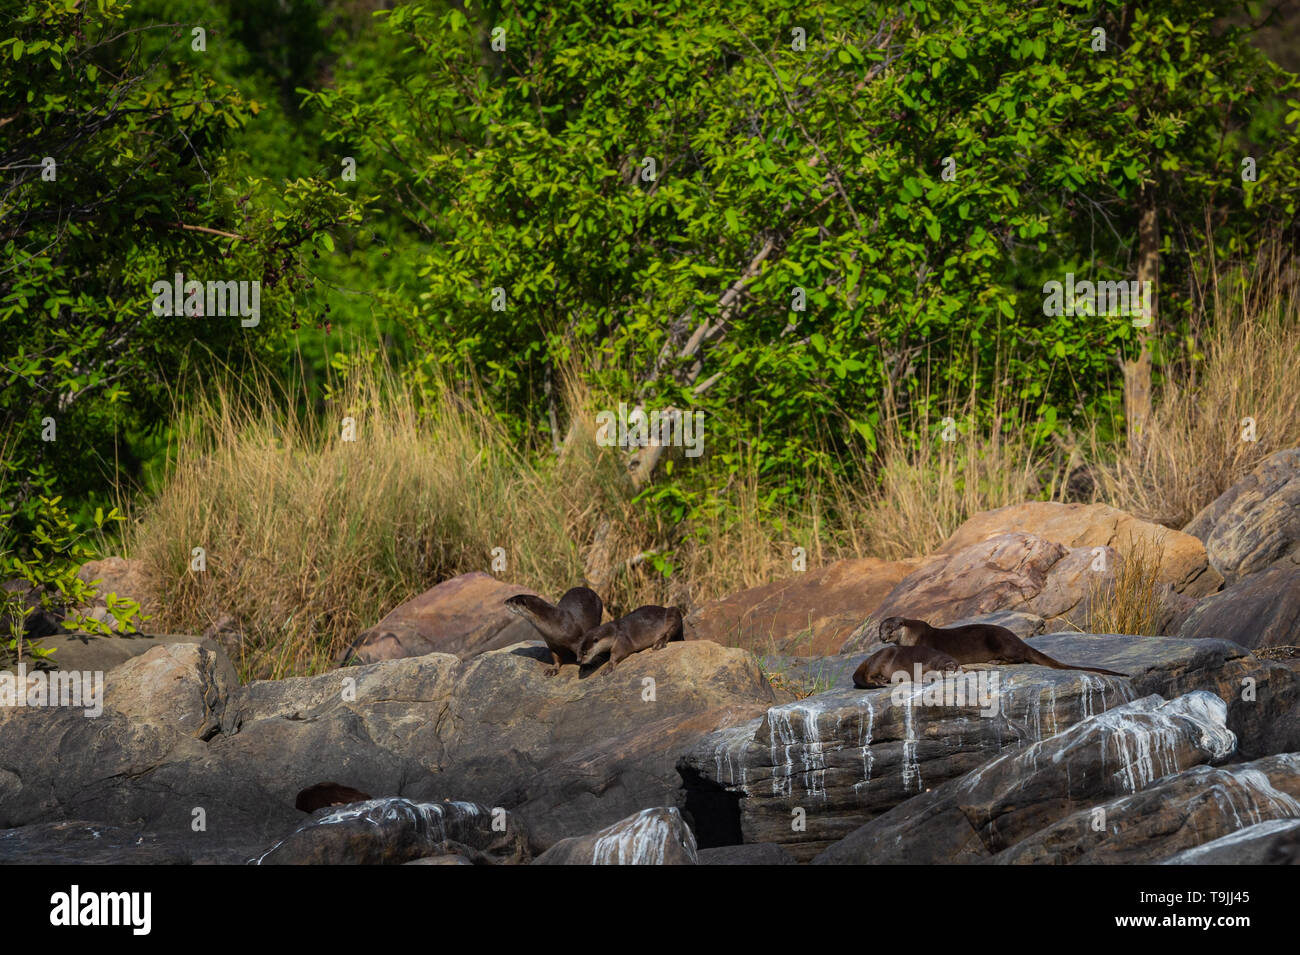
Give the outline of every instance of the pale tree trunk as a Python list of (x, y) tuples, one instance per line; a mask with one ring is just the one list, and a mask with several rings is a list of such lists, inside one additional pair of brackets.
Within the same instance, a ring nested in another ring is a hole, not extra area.
[(1144, 282), (1151, 282), (1150, 314), (1143, 317), (1144, 324), (1137, 328), (1139, 354), (1136, 359), (1123, 361), (1124, 401), (1128, 441), (1131, 448), (1142, 449), (1151, 414), (1152, 378), (1151, 345), (1155, 332), (1157, 316), (1160, 233), (1154, 187), (1145, 185), (1140, 192), (1139, 249), (1137, 276), (1139, 290), (1145, 288)]

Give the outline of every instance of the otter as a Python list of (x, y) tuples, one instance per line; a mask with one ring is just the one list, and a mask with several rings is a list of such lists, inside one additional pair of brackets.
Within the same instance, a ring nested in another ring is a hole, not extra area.
[(552, 676), (558, 673), (563, 663), (577, 663), (583, 635), (599, 625), (603, 610), (601, 598), (590, 588), (578, 587), (567, 591), (555, 606), (541, 598), (524, 594), (512, 596), (504, 601), (509, 612), (529, 620), (542, 635), (552, 656), (552, 665), (543, 670), (544, 676)]
[(892, 676), (896, 671), (906, 674), (909, 682), (913, 679), (914, 667), (919, 664), (923, 671), (946, 671), (957, 670), (959, 665), (953, 657), (946, 653), (927, 646), (888, 646), (867, 657), (853, 674), (853, 685), (860, 689), (888, 686), (893, 683)]
[(902, 647), (923, 646), (939, 650), (949, 655), (960, 664), (982, 663), (1003, 664), (1034, 664), (1062, 670), (1077, 670), (1124, 677), (1128, 675), (1106, 669), (1065, 664), (1055, 660), (1028, 645), (1008, 629), (995, 625), (975, 624), (947, 629), (934, 628), (924, 621), (899, 617), (889, 617), (880, 622), (879, 633), (881, 641)]
[(683, 641), (683, 616), (678, 608), (644, 605), (622, 617), (591, 630), (584, 635), (578, 655), (579, 663), (585, 665), (604, 654), (609, 653), (609, 667), (606, 672), (612, 672), (618, 663), (632, 654), (647, 649), (662, 649), (669, 641)]
[(368, 794), (347, 786), (332, 782), (322, 782), (304, 789), (297, 795), (295, 806), (300, 811), (311, 813), (323, 807), (369, 801), (372, 797)]

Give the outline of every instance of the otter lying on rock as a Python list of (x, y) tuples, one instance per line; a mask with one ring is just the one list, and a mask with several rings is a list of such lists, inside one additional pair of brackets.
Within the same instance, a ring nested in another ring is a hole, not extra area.
[(611, 672), (620, 661), (632, 654), (648, 648), (662, 649), (669, 641), (683, 641), (683, 620), (681, 612), (677, 608), (645, 605), (618, 619), (595, 628), (584, 635), (578, 655), (578, 662), (585, 665), (608, 652), (610, 665), (607, 672)]
[(853, 674), (853, 685), (860, 689), (890, 686), (893, 682), (892, 677), (897, 671), (906, 674), (908, 681), (912, 681), (916, 666), (920, 665), (922, 672), (933, 671), (950, 671), (959, 669), (957, 661), (947, 653), (924, 646), (888, 646), (867, 657)]
[(1080, 670), (1107, 675), (1122, 676), (1128, 675), (1105, 669), (1065, 664), (1055, 660), (1028, 645), (1008, 629), (989, 624), (975, 624), (947, 629), (935, 628), (923, 621), (899, 617), (889, 617), (882, 621), (879, 628), (880, 641), (904, 647), (926, 647), (946, 653), (959, 664), (985, 663), (994, 664), (1033, 664), (1064, 670)]
[(562, 663), (579, 663), (579, 650), (584, 634), (599, 626), (603, 610), (603, 601), (593, 590), (585, 587), (569, 589), (561, 598), (558, 605), (553, 605), (539, 597), (522, 594), (507, 598), (504, 602), (509, 612), (528, 620), (541, 634), (552, 656), (552, 665), (544, 669), (544, 675), (552, 676), (558, 673)]

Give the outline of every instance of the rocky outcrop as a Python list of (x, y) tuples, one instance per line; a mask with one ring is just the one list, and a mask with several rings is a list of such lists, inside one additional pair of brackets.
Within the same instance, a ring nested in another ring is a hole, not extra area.
[(901, 580), (926, 561), (922, 560), (884, 561), (874, 558), (847, 559), (737, 593), (702, 606), (685, 619), (685, 639), (711, 640), (722, 645), (743, 647), (761, 656), (769, 654), (820, 657), (837, 653), (849, 635)]
[[(188, 840), (196, 809), (207, 818), (209, 852), (236, 846), (262, 849), (292, 830), (303, 819), (293, 805), (301, 789), (331, 779), (380, 797), (401, 796), (416, 802), (438, 802), (446, 795), (516, 812), (524, 826), (544, 815), (537, 852), (555, 840), (605, 826), (643, 807), (672, 802), (679, 785), (672, 746), (760, 711), (776, 699), (751, 654), (696, 641), (632, 655), (612, 674), (566, 666), (557, 677), (544, 677), (545, 649), (528, 645), (488, 652), (465, 661), (442, 653), (351, 668), (315, 677), (255, 682), (239, 689), (213, 676), (203, 650), (173, 647), (111, 676), (103, 715), (89, 719), (78, 709), (0, 707), (0, 828), (64, 820), (84, 820), (156, 833), (160, 839)], [(178, 710), (159, 689), (171, 678), (185, 705)], [(223, 707), (212, 691), (228, 693)], [(33, 755), (59, 753), (57, 761)]]
[(1300, 568), (1276, 567), (1242, 578), (1221, 592), (1200, 600), (1190, 612), (1177, 632), (1180, 637), (1191, 638), (1214, 637), (1230, 640), (1251, 649), (1281, 646), (1300, 646)]
[(1253, 865), (1300, 864), (1300, 819), (1276, 819), (1252, 825), (1191, 849), (1185, 850), (1164, 861), (1165, 865)]
[(495, 812), (475, 803), (460, 801), (421, 803), (389, 797), (317, 812), (315, 817), (250, 861), (260, 865), (281, 865), (400, 864), (431, 856), (459, 855), (471, 862), (490, 864), (520, 864), (528, 860), (528, 841), (518, 822), (502, 809)]
[(1194, 536), (1143, 520), (1104, 504), (1066, 504), (1051, 502), (1025, 502), (977, 514), (965, 522), (938, 550), (938, 554), (954, 554), (992, 537), (1011, 532), (1020, 532), (1063, 545), (1069, 549), (1107, 547), (1127, 558), (1139, 549), (1160, 557), (1159, 582), (1168, 584), (1178, 593), (1198, 597), (1215, 592), (1224, 580), (1210, 565), (1204, 544)]
[(1115, 796), (1137, 792), (1160, 778), (1193, 766), (1225, 760), (1234, 752), (1236, 740), (1225, 724), (1227, 706), (1217, 697), (1201, 690), (1167, 702), (1154, 694), (1114, 708), (1080, 722), (1047, 739), (1004, 754), (966, 774), (907, 800), (828, 848), (813, 861), (819, 864), (930, 864), (968, 862), (984, 860), (1075, 811)]
[[(867, 620), (857, 628), (844, 645), (844, 651), (859, 651), (876, 641), (879, 620), (895, 615), (925, 620), (933, 626), (944, 627), (958, 620), (1009, 610), (1044, 618), (1049, 626), (1068, 621), (1083, 625), (1092, 588), (1113, 571), (1117, 557), (1113, 549), (1072, 548), (1024, 533), (1010, 533), (989, 538), (949, 554), (941, 554), (901, 581)], [(1104, 557), (1105, 572), (1092, 569), (1099, 555)]]
[(998, 864), (1148, 864), (1162, 861), (1178, 853), (1268, 820), (1300, 818), (1300, 753), (1274, 755), (1248, 763), (1216, 768), (1202, 765), (1163, 779), (1133, 795), (1116, 798), (1070, 815), (1038, 831), (992, 859)]
[(964, 672), (939, 684), (828, 692), (794, 703), (770, 708), (762, 718), (708, 735), (677, 762), (684, 785), (679, 803), (692, 818), (702, 847), (763, 842), (778, 843), (803, 861), (899, 803), (976, 768), (1003, 751), (1043, 739), (1134, 697), (1124, 678), (1023, 666)]
[(1273, 454), (1196, 515), (1183, 531), (1204, 541), (1210, 564), (1230, 583), (1273, 566), (1300, 567), (1300, 449), (1291, 449)]
[(506, 598), (518, 594), (537, 595), (527, 588), (503, 582), (483, 572), (471, 572), (443, 582), (395, 608), (373, 627), (359, 635), (342, 659), (364, 664), (436, 653), (452, 654), (465, 659), (487, 651), (537, 639), (539, 635), (528, 622), (507, 612), (503, 602)]
[(565, 839), (553, 846), (535, 860), (533, 865), (670, 865), (697, 864), (697, 845), (693, 834), (675, 807), (646, 809), (593, 834)]
[(229, 697), (239, 686), (238, 678), (229, 660), (224, 654), (196, 644), (176, 644), (157, 646), (109, 671), (105, 679), (105, 704), (115, 712), (135, 721), (154, 721), (201, 740), (211, 739), (221, 730)]
[(1243, 647), (1225, 640), (1138, 636), (1057, 633), (1038, 636), (1025, 642), (1061, 662), (1083, 663), (1128, 674), (1131, 685), (1139, 695), (1154, 694), (1170, 699), (1201, 688), (1221, 697), (1228, 705), (1227, 725), (1238, 737), (1240, 754), (1246, 759), (1300, 749), (1300, 675), (1279, 663), (1260, 661)]

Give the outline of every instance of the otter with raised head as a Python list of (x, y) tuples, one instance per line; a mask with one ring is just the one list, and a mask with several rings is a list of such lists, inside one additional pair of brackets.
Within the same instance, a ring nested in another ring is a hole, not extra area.
[(856, 688), (865, 689), (892, 685), (894, 672), (903, 672), (910, 683), (913, 679), (916, 665), (920, 664), (922, 672), (958, 670), (959, 663), (948, 654), (930, 647), (922, 646), (887, 646), (866, 658), (853, 674), (853, 683)]
[(1079, 670), (1107, 675), (1124, 676), (1128, 675), (1105, 669), (1065, 664), (1051, 658), (1030, 646), (1005, 627), (986, 624), (974, 624), (947, 629), (935, 628), (923, 621), (899, 617), (882, 619), (879, 630), (880, 641), (902, 647), (921, 646), (938, 650), (949, 655), (959, 664), (987, 663), (992, 664), (1034, 664), (1062, 670)]
[(608, 652), (610, 666), (606, 672), (612, 672), (618, 663), (632, 654), (647, 649), (661, 650), (669, 641), (683, 641), (683, 620), (681, 612), (677, 608), (645, 605), (618, 619), (595, 628), (584, 635), (578, 657), (579, 663), (585, 665)]
[(602, 600), (592, 589), (578, 586), (567, 591), (555, 606), (541, 598), (524, 594), (512, 596), (503, 601), (509, 612), (528, 620), (541, 634), (552, 656), (552, 664), (542, 672), (548, 677), (557, 674), (563, 663), (577, 663), (583, 635), (599, 625), (603, 610)]

